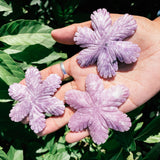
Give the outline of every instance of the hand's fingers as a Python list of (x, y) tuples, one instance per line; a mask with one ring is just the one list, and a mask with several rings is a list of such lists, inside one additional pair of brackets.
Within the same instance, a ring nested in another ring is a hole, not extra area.
[(73, 143), (79, 141), (84, 138), (88, 136), (89, 136), (89, 132), (87, 128), (86, 130), (84, 130), (80, 132), (69, 132), (66, 136), (66, 138), (65, 138), (68, 143)]
[(67, 124), (70, 118), (74, 112), (71, 108), (67, 107), (66, 108), (64, 114), (61, 116), (55, 117), (51, 117), (46, 120), (46, 127), (43, 131), (38, 134), (39, 136), (43, 136), (53, 132), (56, 131), (62, 127)]
[[(53, 132), (59, 129), (68, 123), (68, 122), (70, 118), (74, 112), (74, 110), (68, 107), (66, 107), (64, 114), (61, 116), (53, 116), (47, 119), (46, 120), (46, 128), (40, 133), (38, 135), (42, 136)], [(65, 84), (59, 89), (55, 95), (57, 98), (64, 101), (64, 97), (66, 92), (67, 91), (71, 89), (76, 88), (74, 81), (70, 82), (66, 84)]]
[(61, 86), (54, 96), (63, 101), (64, 101), (65, 93), (69, 90), (73, 89), (77, 89), (76, 85), (74, 81), (70, 81), (72, 82), (69, 82)]
[(76, 31), (77, 31), (77, 27), (82, 27), (86, 26), (87, 27), (91, 27), (91, 21), (86, 21), (88, 22), (78, 23), (80, 24), (75, 24), (62, 28), (53, 30), (51, 34), (53, 38), (53, 39), (60, 43), (65, 44), (74, 44), (73, 38)]

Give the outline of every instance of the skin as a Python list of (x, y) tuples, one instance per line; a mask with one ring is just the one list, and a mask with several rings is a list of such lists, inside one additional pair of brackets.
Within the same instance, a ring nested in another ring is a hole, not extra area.
[[(125, 40), (138, 44), (141, 49), (140, 57), (136, 63), (128, 65), (122, 64), (119, 65), (119, 69), (115, 77), (111, 79), (104, 80), (105, 89), (117, 84), (122, 84), (129, 88), (130, 94), (128, 99), (119, 109), (124, 112), (128, 112), (133, 110), (143, 104), (156, 94), (160, 89), (160, 72), (159, 74), (160, 66), (160, 17), (152, 21), (146, 18), (138, 16), (134, 16), (138, 26), (135, 34), (131, 37)], [(72, 76), (74, 80), (62, 86), (56, 93), (56, 97), (64, 101), (65, 92), (71, 89), (85, 90), (85, 80), (88, 74), (93, 73), (97, 74), (96, 66), (92, 66), (85, 68), (81, 68), (77, 63), (76, 59), (77, 55), (76, 55), (66, 60), (64, 63), (65, 68), (68, 75), (63, 75), (59, 64), (52, 66), (41, 71), (43, 79), (53, 73), (57, 74), (63, 79), (69, 76)], [(91, 27), (91, 22), (89, 21), (84, 23), (74, 24), (64, 28), (58, 29), (52, 31), (52, 36), (57, 42), (70, 45), (74, 44), (73, 38), (78, 26), (84, 27), (83, 26)], [(68, 123), (70, 118), (74, 112), (70, 107), (66, 107), (64, 115), (59, 117), (51, 117), (46, 120), (46, 128), (38, 135), (42, 136), (53, 132), (59, 129)], [(89, 131), (87, 129), (77, 133), (73, 132), (69, 132), (66, 136), (66, 142), (71, 143), (76, 142), (89, 135)], [(113, 22), (122, 15), (116, 14), (110, 14)]]

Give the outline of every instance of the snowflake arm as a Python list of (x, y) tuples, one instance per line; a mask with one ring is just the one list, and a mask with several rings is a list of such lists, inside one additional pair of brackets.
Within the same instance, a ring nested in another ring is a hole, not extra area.
[(91, 46), (94, 42), (95, 44), (95, 39), (97, 38), (93, 30), (87, 27), (83, 27), (82, 29), (82, 27), (78, 27), (76, 34), (75, 32), (74, 40), (76, 44), (82, 46), (80, 47), (84, 48)]
[(88, 127), (89, 119), (90, 118), (87, 114), (80, 111), (76, 112), (76, 113), (72, 115), (71, 119), (69, 121), (68, 125), (71, 130), (76, 132), (81, 131), (87, 128)]
[(108, 113), (103, 110), (102, 115), (102, 116), (105, 120), (108, 127), (117, 131), (124, 132), (124, 131), (128, 131), (130, 129), (131, 125), (131, 121), (129, 117), (125, 114), (122, 112), (117, 109), (119, 108), (115, 108), (113, 109), (112, 107), (112, 111), (108, 112)]
[(97, 76), (99, 75), (95, 76), (94, 74), (89, 74), (86, 79), (86, 91), (89, 95), (90, 96), (92, 101), (93, 101), (93, 105), (92, 103), (93, 106), (95, 102), (99, 101), (99, 97), (101, 93), (104, 89), (103, 81)]
[(118, 70), (118, 65), (115, 54), (112, 54), (112, 57), (109, 53), (109, 49), (107, 47), (105, 50), (104, 48), (98, 58), (97, 64), (97, 68), (100, 76), (104, 78), (106, 78), (111, 77), (116, 75), (116, 71)]
[[(121, 41), (128, 37), (132, 36), (135, 32), (137, 28), (137, 24), (135, 19), (133, 18), (134, 17), (128, 14), (124, 14), (126, 15), (119, 17), (117, 21), (114, 22), (112, 28), (112, 33), (111, 31), (112, 35), (110, 36), (110, 40), (114, 40), (114, 41), (116, 40)], [(107, 30), (106, 31), (107, 33)]]
[(29, 112), (30, 112), (31, 106), (30, 102), (26, 101), (24, 101), (17, 103), (11, 110), (9, 116), (10, 117), (12, 121), (16, 122), (20, 122), (21, 121), (27, 116), (28, 116)]
[(86, 67), (90, 65), (94, 65), (92, 64), (96, 63), (97, 59), (99, 55), (97, 49), (97, 47), (93, 45), (94, 46), (92, 46), (88, 48), (86, 48), (81, 51), (80, 52), (77, 58), (77, 60), (78, 62), (81, 67)]
[(120, 106), (126, 101), (129, 96), (129, 92), (128, 88), (124, 87), (126, 86), (120, 85), (115, 85), (117, 86), (113, 86), (107, 89), (108, 90), (103, 90), (103, 92), (101, 94), (101, 104), (103, 107), (104, 112), (106, 109), (106, 111), (110, 110), (110, 107), (114, 108), (112, 107), (116, 108)]
[(89, 95), (88, 94), (88, 93), (77, 90), (71, 90), (67, 91), (65, 95), (65, 99), (66, 103), (70, 105), (72, 108), (76, 109), (76, 110), (81, 108), (90, 107), (91, 100)]
[(123, 63), (129, 64), (137, 61), (137, 59), (139, 56), (140, 49), (137, 44), (133, 44), (132, 42), (124, 41), (118, 41), (116, 42), (112, 42), (110, 47), (109, 48), (109, 49), (112, 48), (112, 52), (113, 51), (120, 62), (125, 62)]
[(26, 87), (30, 89), (28, 90), (30, 90), (34, 93), (36, 94), (36, 93), (39, 88), (39, 86), (42, 82), (40, 73), (38, 69), (34, 67), (30, 67), (26, 72), (25, 75)]
[(24, 98), (26, 93), (26, 86), (25, 86), (21, 84), (20, 84), (15, 83), (11, 85), (8, 90), (9, 92), (9, 96), (10, 94), (11, 98), (16, 100), (17, 101), (23, 101)]
[(42, 131), (46, 126), (45, 115), (43, 113), (39, 112), (38, 111), (36, 108), (38, 106), (34, 106), (36, 107), (32, 108), (31, 113), (29, 115), (29, 124), (31, 127), (31, 128), (36, 134)]
[(92, 123), (89, 125), (88, 129), (89, 127), (89, 132), (94, 142), (98, 144), (99, 145), (103, 143), (105, 143), (105, 142), (108, 137), (108, 129), (107, 125), (103, 125), (105, 124), (104, 120), (100, 119), (103, 121), (101, 121), (98, 119), (94, 119), (93, 121), (92, 119)]
[(93, 12), (93, 14), (91, 14), (92, 26), (92, 27), (95, 32), (100, 34), (100, 36), (103, 36), (104, 35), (104, 31), (109, 29), (111, 27), (112, 23), (111, 18), (109, 12), (108, 13), (106, 9), (98, 9), (98, 10)]
[(49, 96), (54, 94), (57, 90), (59, 87), (60, 89), (60, 86), (61, 82), (62, 82), (60, 77), (59, 76), (55, 74), (52, 74), (50, 75), (44, 80), (42, 84), (43, 92), (40, 94), (44, 96)]
[(58, 99), (55, 97), (54, 97), (48, 96), (50, 97), (45, 97), (37, 99), (37, 103), (36, 101), (37, 106), (39, 106), (39, 109), (41, 110), (42, 114), (43, 112), (51, 114), (57, 116), (62, 115), (64, 113), (65, 107), (62, 101)]

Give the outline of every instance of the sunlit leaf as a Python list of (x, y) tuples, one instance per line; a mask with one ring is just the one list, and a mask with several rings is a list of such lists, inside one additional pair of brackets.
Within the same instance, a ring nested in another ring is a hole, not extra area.
[(160, 141), (160, 131), (159, 134), (151, 136), (150, 136), (143, 142), (150, 143), (159, 143)]
[(11, 146), (7, 154), (9, 159), (10, 160), (24, 160), (23, 157), (23, 150), (17, 149), (12, 146)]
[(3, 25), (0, 29), (0, 41), (5, 43), (9, 45), (29, 45), (40, 44), (48, 48), (49, 48), (56, 42), (51, 38), (51, 34), (52, 28), (49, 27), (39, 22), (32, 20), (17, 20)]
[(6, 154), (2, 149), (1, 147), (0, 150), (0, 160), (9, 160), (7, 155)]
[(40, 5), (41, 1), (39, 0), (32, 0), (30, 4), (31, 5), (36, 5), (36, 4)]
[(12, 9), (11, 5), (8, 5), (5, 0), (0, 0), (0, 12), (5, 11), (12, 11)]

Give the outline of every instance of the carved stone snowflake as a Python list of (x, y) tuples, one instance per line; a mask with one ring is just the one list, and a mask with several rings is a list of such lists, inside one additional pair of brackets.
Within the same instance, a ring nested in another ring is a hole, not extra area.
[(78, 63), (81, 67), (85, 67), (97, 63), (97, 69), (101, 77), (106, 78), (111, 77), (116, 75), (116, 71), (118, 70), (118, 60), (127, 64), (129, 64), (137, 61), (137, 59), (139, 56), (140, 49), (137, 44), (133, 44), (133, 43), (128, 41), (124, 41), (126, 38), (131, 36), (135, 33), (137, 26), (136, 22), (133, 17), (133, 16), (126, 14), (122, 16), (116, 21), (115, 21), (112, 26), (112, 21), (109, 12), (108, 13), (106, 9), (98, 9), (96, 12), (95, 10), (91, 16), (93, 30), (87, 27), (79, 27), (76, 33), (75, 34), (74, 40), (77, 45), (79, 45), (84, 48), (79, 54), (77, 58)]
[(9, 88), (9, 94), (14, 100), (19, 101), (11, 110), (9, 115), (12, 121), (18, 122), (22, 121), (25, 117), (29, 116), (29, 123), (31, 127), (31, 128), (35, 133), (39, 133), (40, 132), (44, 129), (46, 125), (45, 120), (45, 114), (43, 113), (48, 113), (56, 116), (61, 115), (64, 113), (65, 106), (64, 106), (63, 102), (58, 99), (55, 97), (53, 97), (54, 94), (60, 86), (61, 80), (59, 76), (55, 74), (52, 74), (49, 76), (43, 81), (42, 82), (40, 73), (37, 68), (33, 67), (30, 67), (26, 72), (25, 78), (26, 86), (21, 84), (17, 83), (12, 84)]
[(114, 86), (108, 89), (104, 89), (103, 81), (96, 75), (92, 74), (90, 74), (86, 79), (86, 91), (72, 90), (68, 90), (70, 91), (66, 92), (65, 99), (67, 104), (68, 104), (76, 110), (74, 114), (71, 118), (68, 125), (72, 132), (73, 131), (77, 131), (75, 132), (81, 131), (87, 128), (88, 128), (91, 136), (94, 142), (98, 144), (104, 143), (105, 141), (108, 137), (108, 128), (114, 129), (114, 130), (123, 132), (128, 130), (131, 126), (131, 121), (129, 117), (118, 109), (118, 107), (124, 103), (128, 97), (129, 95), (129, 90), (125, 86), (121, 85)]

